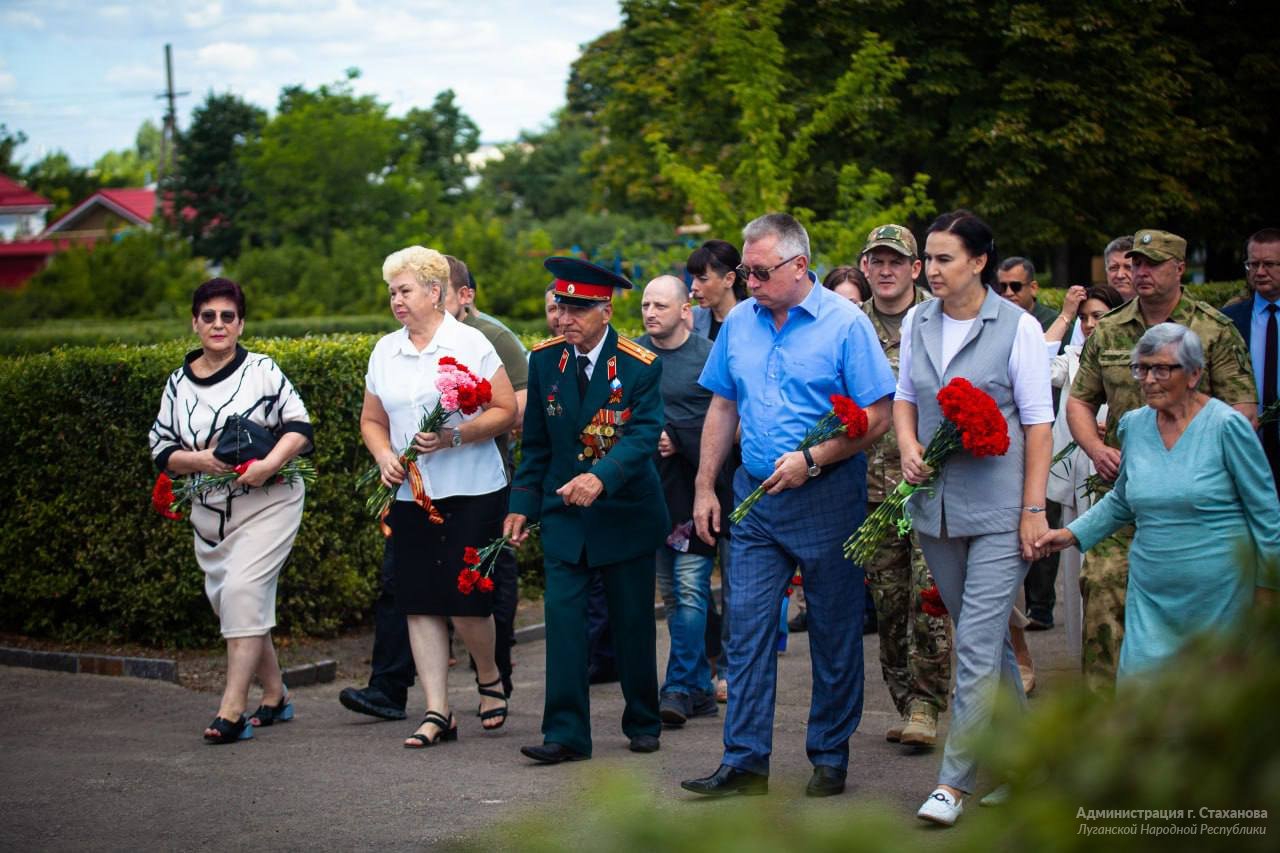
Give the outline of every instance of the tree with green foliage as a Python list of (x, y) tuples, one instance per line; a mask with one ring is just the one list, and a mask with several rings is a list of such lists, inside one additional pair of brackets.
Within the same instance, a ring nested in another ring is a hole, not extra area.
[(521, 133), (516, 142), (501, 146), (502, 157), (489, 162), (483, 167), (479, 192), (490, 196), (496, 213), (500, 215), (525, 214), (535, 220), (545, 220), (583, 209), (589, 196), (590, 185), (583, 168), (582, 157), (593, 141), (593, 134), (589, 126), (577, 115), (563, 109), (558, 111), (550, 126), (541, 131)]
[(157, 124), (149, 119), (144, 121), (137, 131), (134, 148), (109, 151), (102, 155), (95, 163), (92, 170), (103, 187), (143, 187), (155, 182), (158, 177), (158, 166), (162, 135)]
[(21, 147), (27, 140), (26, 134), (19, 130), (10, 131), (4, 123), (0, 122), (0, 174), (12, 177), (20, 176), (20, 168), (14, 156), (17, 148)]
[(173, 212), (176, 227), (193, 242), (196, 253), (218, 262), (236, 256), (247, 234), (242, 214), (255, 195), (240, 161), (240, 153), (258, 138), (266, 121), (266, 112), (232, 94), (217, 94), (210, 92), (202, 104), (193, 109), (191, 124), (178, 140), (175, 173), (167, 183), (167, 188), (174, 196)]
[(456, 104), (456, 96), (451, 88), (436, 94), (432, 107), (428, 109), (412, 108), (400, 122), (399, 145), (392, 155), (393, 161), (398, 162), (407, 156), (418, 169), (434, 175), (445, 193), (451, 197), (465, 192), (464, 181), (471, 173), (466, 157), (477, 149), (479, 142), (479, 128)]
[(66, 153), (59, 150), (48, 153), (30, 166), (22, 176), (23, 182), (31, 189), (53, 202), (54, 208), (48, 213), (48, 222), (52, 223), (102, 187), (96, 176), (87, 169), (74, 165)]

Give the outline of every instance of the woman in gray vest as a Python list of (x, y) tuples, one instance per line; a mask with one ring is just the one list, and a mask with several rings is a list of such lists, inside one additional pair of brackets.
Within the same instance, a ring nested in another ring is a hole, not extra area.
[(936, 395), (954, 377), (963, 377), (993, 398), (1008, 422), (1011, 446), (1004, 456), (976, 458), (961, 450), (947, 462), (934, 489), (918, 491), (907, 505), (925, 557), (955, 627), (956, 682), (952, 718), (937, 787), (917, 813), (920, 818), (950, 827), (963, 811), (962, 799), (974, 789), (976, 773), (972, 736), (989, 722), (1000, 682), (1023, 707), (1026, 701), (1008, 632), (1009, 616), (1030, 562), (1039, 555), (1034, 542), (1047, 531), (1044, 512), (1053, 420), (1048, 355), (1038, 321), (988, 288), (998, 262), (991, 230), (969, 211), (959, 210), (940, 216), (929, 228), (924, 256), (926, 274), (936, 299), (916, 306), (904, 317), (894, 417), (905, 480), (921, 484), (931, 471), (923, 462), (924, 449), (943, 419)]

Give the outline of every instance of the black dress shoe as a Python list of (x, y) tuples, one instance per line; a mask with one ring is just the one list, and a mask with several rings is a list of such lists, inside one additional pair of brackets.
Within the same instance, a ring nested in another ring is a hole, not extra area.
[(722, 764), (716, 772), (710, 776), (704, 778), (682, 781), (681, 788), (700, 795), (718, 797), (736, 795), (763, 795), (768, 793), (768, 776), (741, 770)]
[(658, 751), (660, 747), (660, 741), (658, 736), (641, 734), (631, 738), (629, 745), (630, 751), (640, 753), (650, 753)]
[(615, 666), (611, 664), (606, 664), (591, 666), (588, 671), (588, 680), (590, 685), (618, 682), (619, 676)]
[(349, 687), (342, 690), (339, 696), (340, 703), (349, 710), (387, 720), (402, 720), (406, 718), (405, 708), (403, 704), (396, 706), (381, 691), (374, 687), (367, 687), (363, 689)]
[(576, 751), (561, 744), (548, 742), (540, 745), (521, 747), (521, 753), (527, 757), (541, 764), (557, 764), (562, 762), (588, 760), (591, 756)]
[(824, 797), (837, 795), (843, 793), (845, 789), (847, 772), (830, 766), (815, 766), (812, 776), (806, 788), (806, 795), (812, 797)]

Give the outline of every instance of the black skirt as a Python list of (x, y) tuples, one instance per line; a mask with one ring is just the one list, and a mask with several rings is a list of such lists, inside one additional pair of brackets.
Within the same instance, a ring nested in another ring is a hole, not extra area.
[(492, 614), (492, 594), (475, 589), (465, 595), (458, 590), (457, 579), (464, 566), (462, 558), (466, 546), (481, 548), (500, 536), (506, 512), (506, 489), (484, 495), (451, 497), (432, 501), (444, 520), (443, 524), (432, 524), (426, 511), (411, 501), (393, 501), (387, 520), (392, 532), (390, 541), (394, 573), (396, 604), (401, 611), (410, 615), (460, 616), (486, 617)]

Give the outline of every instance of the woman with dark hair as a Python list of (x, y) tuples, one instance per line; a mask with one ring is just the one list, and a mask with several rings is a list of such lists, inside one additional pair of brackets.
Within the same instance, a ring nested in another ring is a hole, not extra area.
[[(217, 450), (228, 420), (236, 416), (266, 429), (275, 438), (274, 446), (227, 487), (211, 491), (193, 501), (190, 518), (197, 562), (205, 575), (205, 588), (227, 643), (227, 678), (218, 713), (203, 734), (208, 744), (223, 744), (251, 738), (254, 729), (293, 719), (293, 707), (283, 683), (270, 633), (275, 624), (276, 582), (297, 534), (303, 513), (304, 487), (301, 482), (264, 487), (290, 459), (312, 448), (312, 426), (302, 399), (270, 356), (249, 352), (237, 343), (244, 330), (245, 296), (237, 283), (221, 277), (206, 281), (194, 292), (191, 324), (201, 343), (168, 378), (157, 418), (150, 431), (151, 454), (160, 470), (175, 475), (226, 474), (234, 469)], [(262, 705), (249, 717), (244, 717), (250, 683), (255, 675), (263, 686)]]
[(989, 723), (1000, 683), (1024, 706), (1025, 697), (1009, 634), (1009, 618), (1030, 562), (1040, 554), (1035, 541), (1048, 530), (1044, 515), (1045, 489), (1051, 455), (1052, 412), (1047, 350), (1039, 322), (987, 286), (994, 280), (998, 259), (992, 233), (985, 223), (969, 211), (959, 210), (940, 216), (928, 230), (924, 257), (926, 274), (936, 299), (914, 306), (904, 318), (894, 416), (904, 478), (915, 485), (924, 482), (932, 471), (924, 462), (925, 447), (944, 420), (936, 393), (951, 380), (961, 376), (992, 397), (1007, 421), (1011, 446), (1005, 455), (979, 458), (962, 451), (951, 456), (933, 489), (917, 491), (907, 506), (924, 555), (946, 607), (953, 617), (956, 682), (952, 719), (937, 786), (916, 814), (922, 819), (950, 827), (962, 813), (961, 799), (975, 788), (974, 734)]
[(731, 244), (722, 240), (709, 240), (691, 254), (686, 263), (686, 268), (692, 277), (691, 294), (699, 305), (693, 309), (693, 333), (715, 340), (725, 317), (740, 302), (748, 297), (746, 282), (740, 279), (735, 271), (742, 261), (738, 250)]
[(825, 288), (833, 291), (860, 306), (872, 297), (870, 285), (862, 271), (856, 267), (847, 265), (833, 268), (825, 277), (822, 283)]
[[(1051, 382), (1054, 387), (1069, 390), (1079, 367), (1083, 341), (1092, 335), (1101, 317), (1124, 302), (1124, 297), (1110, 285), (1102, 284), (1086, 288), (1077, 285), (1067, 289), (1061, 314), (1045, 334), (1047, 343), (1059, 341), (1078, 319), (1083, 338), (1081, 344), (1067, 346), (1051, 360)], [(1085, 488), (1086, 479), (1096, 472), (1092, 461), (1082, 448), (1077, 448), (1051, 467), (1046, 497), (1062, 505), (1062, 523), (1064, 527), (1087, 510), (1093, 503)], [(1072, 545), (1061, 554), (1059, 565), (1063, 576), (1064, 593), (1063, 600), (1068, 650), (1077, 662), (1081, 659), (1082, 625), (1082, 603), (1080, 585), (1082, 553)], [(1074, 442), (1069, 431), (1066, 415), (1069, 392), (1061, 395), (1053, 429), (1053, 453), (1055, 458)], [(1105, 424), (1107, 410), (1104, 403), (1097, 415), (1098, 422)]]

